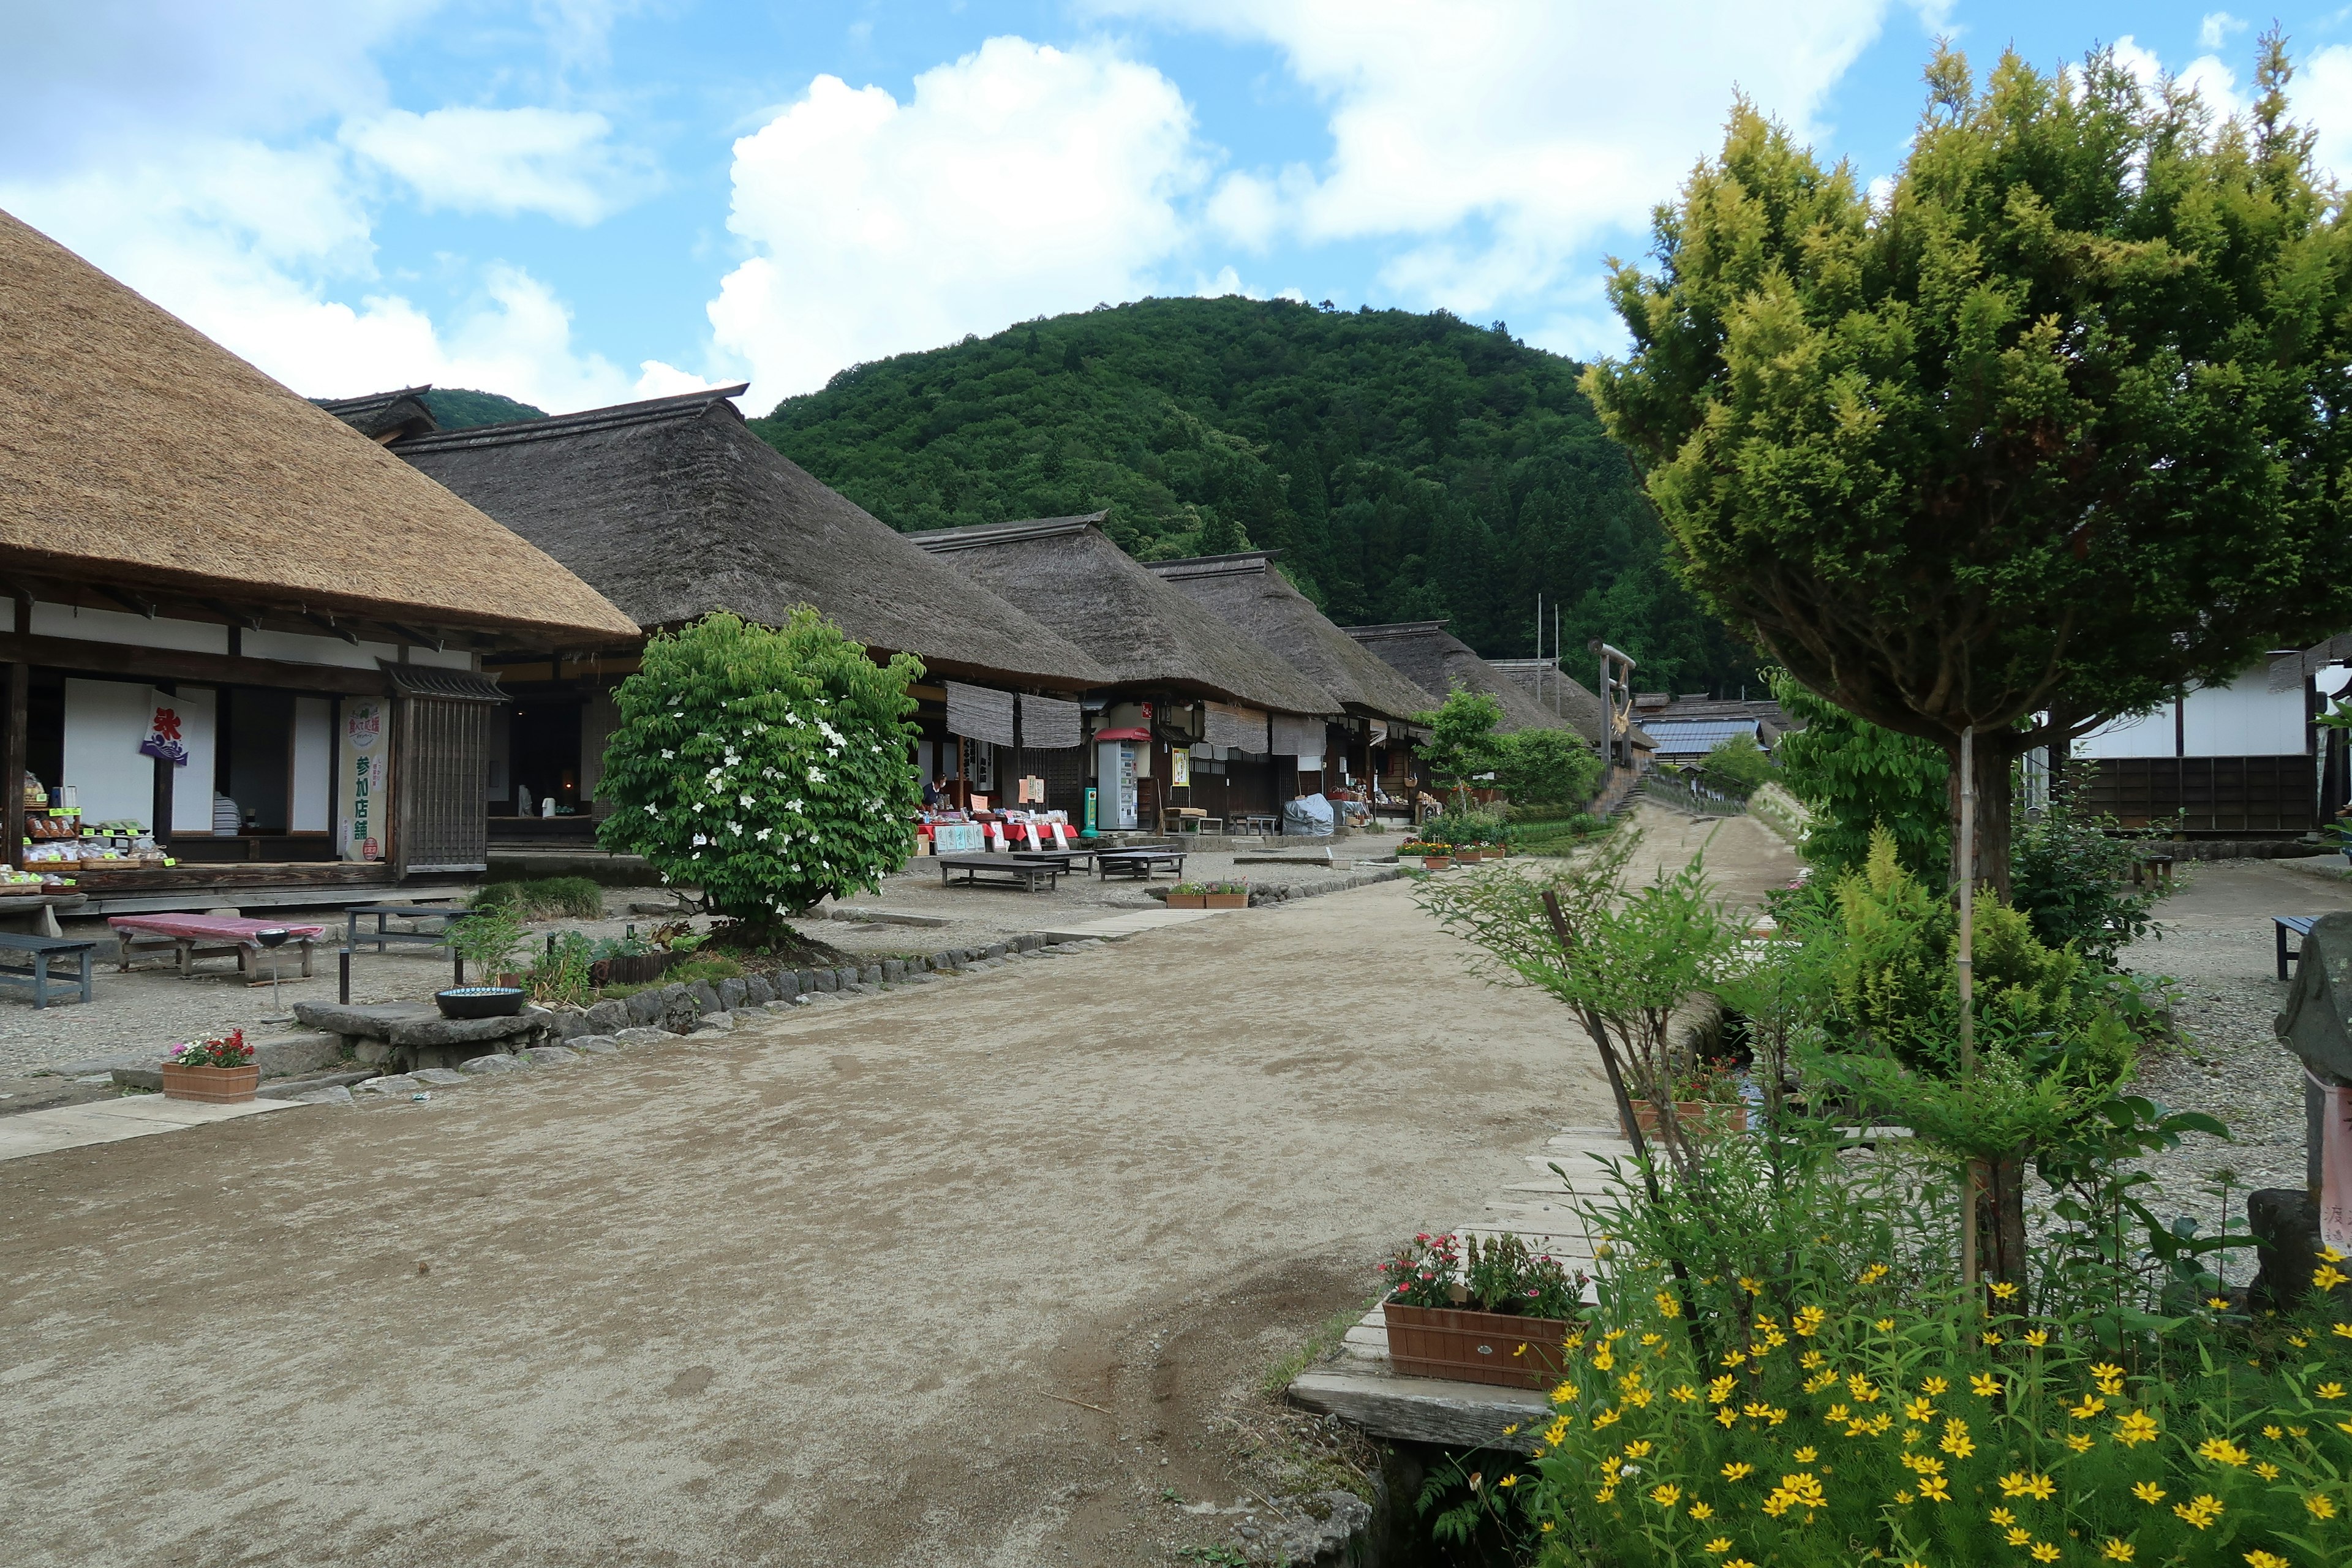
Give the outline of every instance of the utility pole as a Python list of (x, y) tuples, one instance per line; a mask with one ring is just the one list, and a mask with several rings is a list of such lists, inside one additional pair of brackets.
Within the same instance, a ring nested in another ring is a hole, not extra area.
[[(1958, 1046), (1963, 1086), (1972, 1084), (1975, 1068), (1973, 1036), (1973, 910), (1975, 791), (1973, 771), (1973, 725), (1964, 726), (1959, 747), (1961, 776), (1958, 953)], [(1979, 1282), (1979, 1206), (1982, 1187), (1983, 1162), (1972, 1158), (1966, 1163), (1962, 1226), (1962, 1276), (1964, 1286), (1974, 1288)]]

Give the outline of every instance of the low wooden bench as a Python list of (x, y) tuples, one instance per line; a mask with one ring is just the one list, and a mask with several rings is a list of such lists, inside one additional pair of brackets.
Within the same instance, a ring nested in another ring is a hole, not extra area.
[(1020, 883), (1027, 891), (1036, 891), (1041, 881), (1047, 891), (1053, 890), (1065, 868), (1048, 860), (1020, 856), (961, 856), (938, 858), (944, 888), (957, 879), (954, 874), (961, 871), (962, 883), (976, 886), (982, 876)]
[(1073, 873), (1090, 867), (1097, 851), (1090, 847), (1076, 847), (1066, 849), (1015, 850), (1011, 853), (1014, 858), (1052, 865), (1065, 874)]
[[(92, 957), (97, 943), (93, 941), (0, 932), (0, 984), (30, 988), (34, 1008), (45, 1009), (53, 992), (78, 991), (78, 999), (87, 1005), (92, 998)], [(61, 961), (70, 963), (77, 971), (72, 981), (53, 980), (50, 966)]]
[[(347, 910), (346, 946), (357, 951), (364, 942), (373, 942), (380, 955), (387, 943), (408, 942), (439, 945), (446, 943), (458, 922), (478, 911), (467, 906), (440, 906), (398, 903), (382, 903), (353, 906)], [(387, 917), (405, 917), (413, 920), (439, 919), (439, 929), (431, 931), (387, 929)], [(362, 932), (361, 919), (371, 914), (374, 917), (374, 931)]]
[(1098, 851), (1096, 857), (1096, 867), (1098, 876), (1104, 879), (1116, 875), (1142, 879), (1151, 878), (1159, 868), (1167, 868), (1181, 879), (1187, 852), (1171, 845), (1120, 847)]
[[(2290, 916), (2273, 916), (2277, 977), (2282, 983), (2290, 979), (2289, 965), (2300, 959), (2300, 940), (2308, 936), (2317, 917)], [(2299, 939), (2296, 952), (2290, 952), (2286, 942), (2291, 931)]]
[(108, 917), (119, 938), (119, 968), (128, 972), (135, 958), (167, 950), (174, 953), (181, 978), (192, 978), (194, 963), (197, 958), (235, 955), (241, 973), (251, 984), (269, 984), (259, 976), (259, 958), (264, 950), (257, 933), (266, 930), (285, 930), (289, 934), (285, 946), (299, 946), (301, 976), (311, 976), (314, 943), (324, 934), (325, 927), (209, 916), (162, 914)]

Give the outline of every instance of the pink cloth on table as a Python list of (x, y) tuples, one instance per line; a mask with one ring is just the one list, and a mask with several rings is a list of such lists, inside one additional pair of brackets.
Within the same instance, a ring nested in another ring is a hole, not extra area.
[(324, 925), (297, 925), (226, 917), (173, 914), (109, 916), (109, 924), (119, 930), (173, 938), (235, 942), (251, 944), (257, 932), (268, 930), (285, 930), (292, 940), (324, 935)]

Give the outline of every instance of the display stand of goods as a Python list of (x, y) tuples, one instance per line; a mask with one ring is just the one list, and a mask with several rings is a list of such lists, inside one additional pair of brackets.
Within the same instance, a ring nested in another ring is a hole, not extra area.
[(256, 1100), (259, 1073), (253, 1050), (239, 1029), (223, 1037), (173, 1047), (162, 1066), (163, 1092), (167, 1099), (210, 1103), (238, 1103)]
[(1250, 900), (1248, 884), (1244, 882), (1213, 882), (1210, 883), (1180, 883), (1170, 890), (1167, 900), (1168, 907), (1174, 909), (1244, 909)]
[(1585, 1279), (1507, 1235), (1487, 1240), (1423, 1234), (1380, 1267), (1391, 1284), (1382, 1306), (1391, 1365), (1398, 1374), (1517, 1387), (1549, 1387), (1562, 1376), (1570, 1321), (1581, 1308)]

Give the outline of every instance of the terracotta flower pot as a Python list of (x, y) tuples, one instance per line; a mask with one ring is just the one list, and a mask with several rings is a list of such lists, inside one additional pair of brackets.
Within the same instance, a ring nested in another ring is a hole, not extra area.
[(1195, 910), (1207, 908), (1207, 894), (1182, 894), (1171, 892), (1167, 897), (1166, 902), (1168, 908)]
[(1477, 849), (1457, 850), (1454, 858), (1459, 864), (1471, 865), (1479, 864), (1483, 860), (1485, 852)]
[(231, 1068), (184, 1065), (167, 1062), (162, 1067), (163, 1092), (167, 1099), (212, 1103), (239, 1103), (255, 1100), (259, 1076), (257, 1063)]
[(1423, 858), (1423, 865), (1426, 869), (1436, 871), (1451, 868), (1454, 863), (1452, 857), (1430, 856)]
[[(1682, 1126), (1695, 1133), (1745, 1132), (1748, 1126), (1748, 1107), (1744, 1103), (1736, 1104), (1710, 1101), (1678, 1101), (1675, 1102), (1676, 1115)], [(1638, 1124), (1644, 1133), (1654, 1135), (1659, 1130), (1659, 1119), (1654, 1103), (1638, 1098), (1633, 1101)]]
[(1202, 896), (1204, 902), (1202, 906), (1209, 909), (1243, 909), (1248, 906), (1248, 895), (1244, 893), (1213, 893)]
[(1456, 1309), (1414, 1307), (1390, 1301), (1383, 1306), (1391, 1365), (1399, 1375), (1442, 1378), (1507, 1386), (1549, 1387), (1563, 1373), (1565, 1321)]

